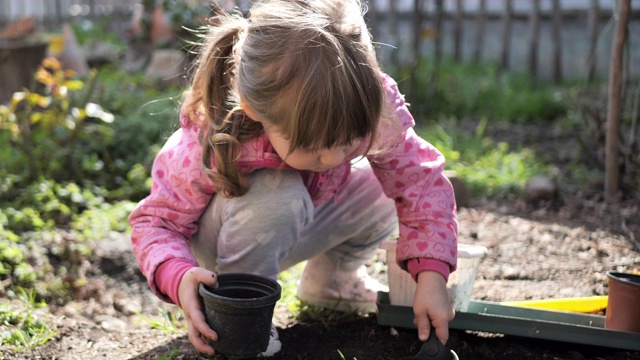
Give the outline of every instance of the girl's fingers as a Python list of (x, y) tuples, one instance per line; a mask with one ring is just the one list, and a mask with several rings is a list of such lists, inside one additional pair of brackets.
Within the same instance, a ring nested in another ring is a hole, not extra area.
[(210, 271), (199, 267), (189, 269), (185, 275), (190, 277), (190, 283), (196, 285), (196, 292), (200, 282), (210, 287), (217, 288), (217, 275)]
[(218, 336), (216, 332), (212, 329), (209, 326), (206, 322), (204, 315), (201, 311), (193, 311), (191, 314), (191, 326), (195, 328), (199, 333), (212, 340), (217, 340)]
[(212, 272), (202, 268), (198, 268), (198, 270), (196, 274), (196, 279), (199, 283), (203, 283), (208, 286), (215, 288), (217, 288), (217, 276), (216, 274)]
[(201, 334), (193, 324), (193, 323), (188, 321), (188, 337), (191, 344), (200, 352), (204, 354), (210, 355), (214, 355), (215, 353), (214, 349), (201, 337)]
[(188, 334), (189, 340), (192, 344), (199, 352), (210, 355), (214, 355), (214, 350), (208, 343), (208, 338), (214, 341), (218, 339), (218, 335), (206, 322), (198, 292), (199, 284), (203, 283), (208, 286), (213, 288), (217, 287), (217, 278), (216, 274), (203, 268), (192, 268), (186, 272), (179, 286), (179, 296), (181, 301), (181, 305), (188, 323)]
[(439, 339), (442, 344), (446, 344), (448, 340), (449, 336), (449, 331), (448, 322), (444, 325), (442, 325), (438, 326), (434, 321), (433, 323), (437, 338)]
[[(192, 323), (201, 334), (213, 340), (217, 340), (217, 333), (210, 328), (205, 319), (202, 306), (200, 301), (195, 302), (197, 303), (191, 305), (190, 316)], [(193, 274), (195, 280), (195, 284), (203, 283), (208, 286), (217, 287), (217, 277), (215, 273), (202, 268), (196, 268)], [(199, 299), (199, 294), (194, 295)]]
[(420, 340), (425, 341), (429, 338), (430, 333), (431, 329), (431, 322), (428, 316), (424, 315), (425, 316), (419, 316), (414, 318), (414, 323), (416, 326), (418, 330), (418, 335)]

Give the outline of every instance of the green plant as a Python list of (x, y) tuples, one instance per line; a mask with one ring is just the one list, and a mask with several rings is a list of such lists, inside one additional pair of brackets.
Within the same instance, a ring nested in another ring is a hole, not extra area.
[[(342, 352), (339, 349), (335, 351), (339, 352), (338, 353), (340, 357), (340, 359), (345, 360), (346, 360), (346, 358)], [(354, 356), (353, 360), (357, 360), (356, 356), (355, 358)]]
[(36, 301), (36, 297), (35, 292), (31, 291), (27, 293), (23, 288), (18, 288), (19, 292), (20, 305), (18, 306), (7, 303), (0, 303), (0, 346), (8, 346), (19, 352), (29, 351), (45, 343), (57, 335), (52, 326), (47, 323), (45, 319), (47, 312), (46, 303)]
[(171, 334), (186, 330), (187, 324), (183, 324), (184, 316), (180, 310), (177, 314), (171, 311), (161, 308), (158, 309), (159, 314), (160, 318), (152, 318), (145, 316), (141, 313), (137, 313), (140, 319), (141, 319), (148, 324), (154, 329), (162, 331), (167, 334)]
[(400, 87), (407, 95), (407, 99), (412, 105), (411, 109), (418, 118), (462, 117), (486, 117), (493, 121), (521, 122), (554, 120), (566, 114), (568, 107), (565, 94), (567, 87), (535, 82), (531, 77), (523, 74), (501, 72), (496, 64), (457, 63), (452, 61), (443, 61), (438, 68), (434, 68), (434, 63), (428, 60), (422, 61), (418, 72), (420, 76), (416, 77), (417, 84), (415, 93), (411, 93), (409, 86), (411, 82), (406, 80), (411, 74), (410, 69), (401, 69), (396, 76)]
[(74, 233), (82, 240), (97, 240), (105, 238), (113, 231), (122, 233), (129, 231), (128, 217), (136, 204), (130, 201), (120, 201), (113, 203), (105, 203), (97, 207), (90, 208), (79, 214), (75, 215), (71, 223), (71, 227)]
[(82, 214), (86, 210), (99, 207), (105, 205), (106, 190), (86, 185), (83, 189), (75, 183), (58, 183), (53, 180), (40, 179), (22, 187), (18, 182), (7, 182), (3, 189), (8, 198), (0, 196), (0, 201), (4, 202), (4, 207), (0, 211), (8, 220), (7, 229), (20, 233), (27, 231), (39, 230), (65, 226)]
[(472, 193), (476, 195), (481, 194), (492, 196), (505, 195), (522, 191), (528, 179), (535, 175), (548, 172), (548, 166), (538, 160), (531, 149), (525, 148), (514, 150), (510, 149), (508, 144), (503, 142), (496, 142), (485, 136), (486, 117), (479, 124), (472, 135), (468, 135), (461, 131), (456, 129), (456, 120), (420, 127), (418, 132), (441, 151), (447, 160), (447, 168), (455, 171), (462, 178), (469, 187)]
[(172, 360), (176, 358), (176, 357), (180, 355), (180, 350), (176, 349), (172, 349), (171, 353), (168, 355), (163, 355), (156, 357), (156, 360)]
[(112, 21), (109, 17), (103, 17), (96, 21), (84, 20), (70, 23), (77, 41), (81, 45), (86, 45), (94, 41), (99, 41), (110, 45), (110, 49), (116, 51), (117, 55), (124, 53), (127, 46), (126, 42), (113, 31), (109, 31), (108, 27)]
[[(580, 168), (580, 164), (570, 164), (567, 171), (570, 177), (588, 179), (583, 182), (594, 183), (593, 177), (598, 177), (602, 179), (605, 166), (606, 151), (608, 96), (608, 89), (606, 84), (591, 84), (574, 87), (571, 93), (571, 110), (563, 124), (566, 130), (574, 133), (579, 145), (575, 150), (583, 160), (582, 163), (589, 166), (585, 168)], [(634, 87), (630, 87), (624, 94), (621, 105), (619, 122), (618, 154), (620, 166), (620, 178), (626, 194), (633, 196), (633, 189), (640, 189), (640, 140), (640, 128), (638, 121), (640, 114), (640, 82)]]
[(205, 20), (212, 15), (212, 6), (205, 6), (200, 3), (177, 0), (162, 0), (162, 5), (166, 11), (167, 17), (173, 30), (176, 34), (178, 39), (178, 47), (187, 51), (187, 53), (192, 52), (194, 45), (201, 40), (193, 30), (201, 28), (207, 21)]
[(307, 262), (302, 262), (282, 272), (278, 276), (278, 281), (282, 288), (281, 297), (276, 306), (285, 309), (286, 313), (294, 314), (300, 310), (301, 304), (296, 295), (297, 291), (297, 281), (301, 278), (303, 269)]
[(86, 83), (76, 78), (72, 71), (65, 71), (58, 60), (46, 57), (34, 77), (42, 87), (37, 91), (26, 90), (14, 93), (8, 106), (0, 105), (0, 131), (6, 134), (4, 138), (10, 142), (13, 150), (3, 155), (15, 155), (2, 160), (1, 175), (18, 174), (26, 185), (39, 177), (61, 181), (82, 179), (89, 173), (102, 170), (94, 152), (113, 134), (103, 124), (113, 122), (113, 115), (107, 112), (99, 105), (89, 100), (96, 81), (96, 71), (91, 73)]
[(43, 272), (46, 268), (44, 263), (41, 268), (37, 270), (30, 264), (29, 260), (37, 256), (38, 252), (20, 240), (22, 239), (12, 232), (4, 229), (4, 226), (0, 225), (0, 282), (4, 284), (0, 291), (0, 296), (6, 296), (7, 292), (15, 292), (17, 288), (30, 288), (34, 286), (41, 277)]
[(139, 200), (148, 193), (150, 188), (149, 173), (152, 162), (161, 145), (178, 125), (178, 101), (181, 89), (171, 88), (162, 91), (154, 84), (145, 79), (142, 74), (128, 74), (112, 67), (105, 67), (100, 70), (100, 81), (96, 87), (95, 98), (99, 103), (107, 104), (109, 110), (114, 114), (115, 120), (108, 125), (114, 135), (110, 142), (105, 146), (104, 152), (110, 155), (103, 166), (110, 176), (99, 182), (109, 189), (108, 199), (118, 199)]
[(203, 24), (206, 18), (211, 15), (211, 10), (210, 6), (206, 6), (198, 3), (181, 1), (179, 0), (160, 0), (166, 12), (172, 26), (177, 32), (185, 28), (192, 29)]

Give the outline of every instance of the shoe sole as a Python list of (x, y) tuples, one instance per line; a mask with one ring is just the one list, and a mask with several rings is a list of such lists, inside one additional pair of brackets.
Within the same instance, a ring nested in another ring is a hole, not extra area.
[(377, 313), (377, 304), (373, 302), (357, 301), (342, 299), (332, 299), (320, 298), (306, 293), (298, 289), (297, 294), (298, 299), (303, 302), (314, 306), (342, 312), (354, 312), (366, 314), (373, 313)]
[(281, 342), (278, 340), (270, 340), (268, 347), (266, 351), (258, 355), (259, 358), (272, 357), (281, 350)]

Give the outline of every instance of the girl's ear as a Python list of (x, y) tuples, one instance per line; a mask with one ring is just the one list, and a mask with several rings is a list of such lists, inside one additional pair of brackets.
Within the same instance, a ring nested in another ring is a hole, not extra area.
[(240, 101), (240, 106), (245, 113), (251, 120), (262, 123), (262, 120), (258, 119), (255, 115), (255, 114), (244, 102)]

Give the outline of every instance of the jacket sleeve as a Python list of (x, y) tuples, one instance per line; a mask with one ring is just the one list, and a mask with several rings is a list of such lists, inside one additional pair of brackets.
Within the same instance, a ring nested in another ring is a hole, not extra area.
[(160, 298), (166, 301), (172, 300), (159, 289), (163, 287), (156, 283), (156, 271), (160, 265), (167, 261), (175, 259), (183, 262), (189, 262), (197, 267), (197, 262), (190, 249), (189, 242), (191, 237), (197, 230), (197, 221), (214, 194), (214, 188), (209, 178), (201, 169), (202, 148), (198, 140), (198, 131), (196, 127), (185, 125), (185, 119), (181, 118), (181, 127), (169, 138), (155, 158), (152, 169), (152, 188), (150, 194), (135, 207), (129, 218), (132, 229), (131, 239), (134, 253), (137, 258), (141, 270), (148, 282), (152, 291)]
[(399, 219), (399, 236), (396, 255), (397, 263), (416, 278), (418, 269), (430, 269), (438, 271), (447, 279), (450, 272), (455, 271), (457, 255), (457, 221), (454, 191), (450, 181), (443, 173), (445, 160), (442, 154), (432, 145), (417, 135), (413, 128), (415, 122), (394, 80), (384, 74), (383, 81), (386, 99), (386, 106), (378, 135), (378, 142), (382, 147), (382, 151), (369, 156), (374, 172), (381, 183), (385, 194), (395, 201)]

